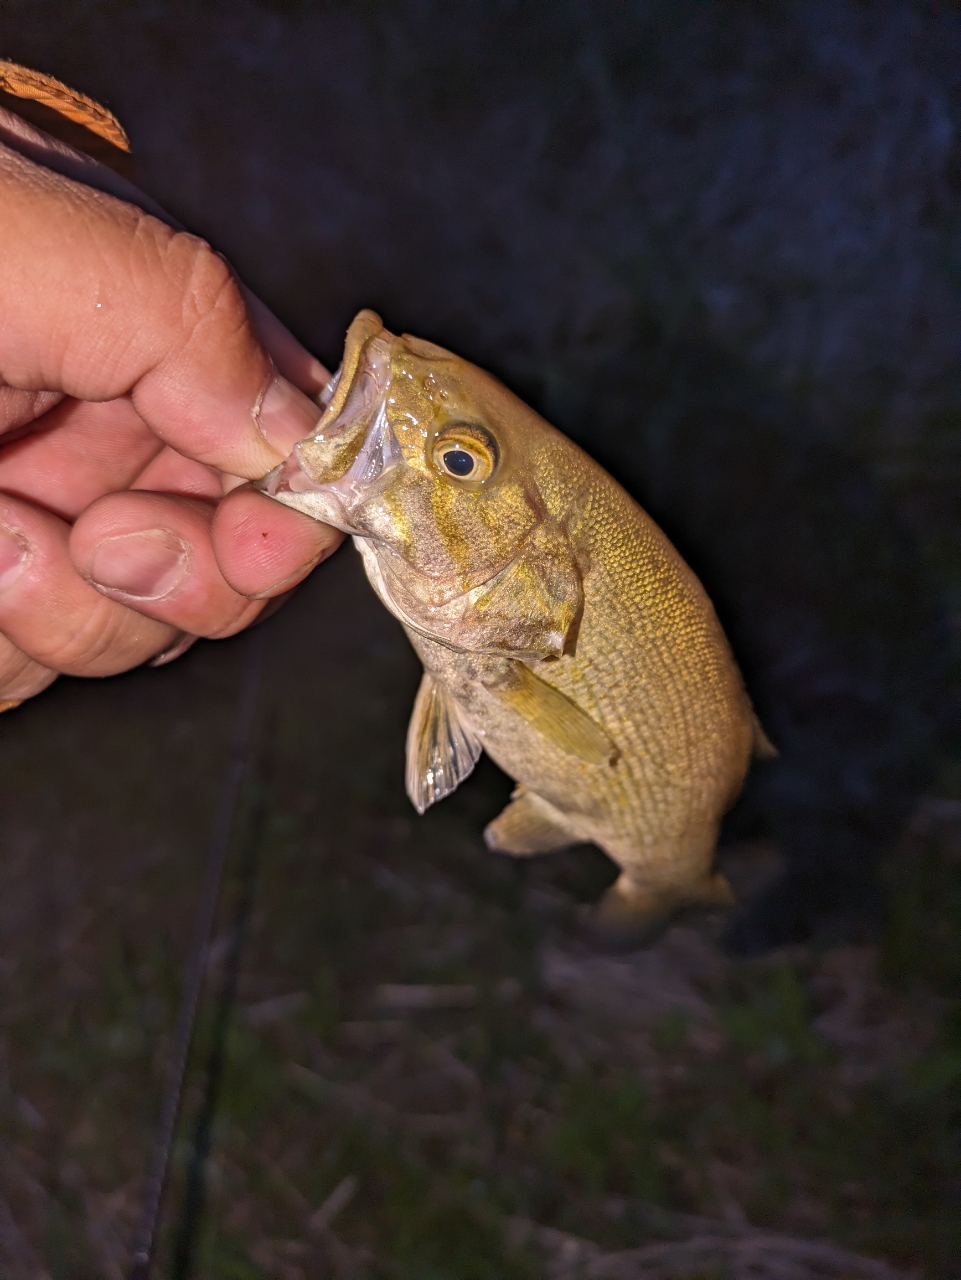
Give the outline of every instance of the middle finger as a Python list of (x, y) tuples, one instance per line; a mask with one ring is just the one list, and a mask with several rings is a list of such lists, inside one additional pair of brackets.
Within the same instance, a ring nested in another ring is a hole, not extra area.
[(36, 421), (33, 433), (0, 449), (0, 488), (54, 512), (70, 521), (94, 500), (109, 492), (127, 488), (164, 446), (142, 421), (127, 397), (98, 404), (66, 399)]
[(138, 665), (170, 645), (177, 628), (143, 616), (102, 595), (82, 579), (71, 562), (68, 549), (69, 527), (63, 520), (20, 499), (0, 493), (0, 630), (15, 646), (39, 664), (54, 671), (87, 676), (109, 675)]
[(265, 607), (234, 591), (224, 579), (214, 555), (210, 531), (216, 504), (198, 498), (141, 490), (106, 495), (84, 511), (73, 528), (69, 545), (73, 561), (87, 582), (111, 598), (192, 634), (215, 638), (229, 635), (249, 624)]

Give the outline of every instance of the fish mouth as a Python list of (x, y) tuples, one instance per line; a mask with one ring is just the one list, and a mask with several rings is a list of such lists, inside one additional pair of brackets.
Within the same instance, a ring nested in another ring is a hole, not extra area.
[(403, 456), (387, 418), (387, 396), (391, 375), (392, 336), (372, 312), (362, 312), (349, 330), (343, 364), (321, 399), (326, 408), (313, 432), (295, 446), (288, 458), (253, 487), (278, 501), (351, 535), (366, 536), (366, 530), (358, 526), (354, 512), (371, 497), (372, 488)]

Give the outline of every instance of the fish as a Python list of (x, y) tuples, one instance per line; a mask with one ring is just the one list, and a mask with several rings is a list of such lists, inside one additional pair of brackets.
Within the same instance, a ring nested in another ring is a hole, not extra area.
[(609, 855), (621, 872), (592, 910), (589, 925), (599, 938), (630, 945), (655, 934), (683, 908), (729, 906), (732, 889), (715, 865), (719, 823), (741, 789), (752, 758), (774, 753), (754, 712), (734, 657), (705, 589), (655, 522), (607, 472), (491, 375), (430, 341), (387, 332), (380, 317), (368, 309), (357, 316), (347, 332), (342, 366), (322, 395), (322, 415), (313, 432), (256, 487), (270, 497), (352, 535), (375, 593), (402, 625), (424, 668), (406, 740), (406, 791), (419, 814), (457, 788), (485, 751), (517, 784), (509, 803), (483, 832), (488, 848), (523, 858), (590, 841)]

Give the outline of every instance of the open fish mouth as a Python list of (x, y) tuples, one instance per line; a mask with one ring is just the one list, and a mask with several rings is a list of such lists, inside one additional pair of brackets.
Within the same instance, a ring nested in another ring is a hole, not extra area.
[(253, 487), (281, 502), (352, 535), (365, 536), (368, 531), (358, 526), (354, 513), (369, 497), (378, 480), (403, 458), (400, 447), (388, 421), (387, 396), (391, 374), (391, 335), (385, 333), (366, 342), (345, 395), (338, 384), (340, 372), (324, 392), (328, 407), (310, 436), (296, 445), (287, 459)]

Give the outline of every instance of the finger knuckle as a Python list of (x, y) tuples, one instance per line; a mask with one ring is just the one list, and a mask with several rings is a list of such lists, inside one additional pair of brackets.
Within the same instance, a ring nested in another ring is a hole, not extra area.
[(178, 233), (176, 251), (184, 257), (185, 281), (182, 298), (182, 321), (185, 332), (189, 335), (215, 325), (218, 340), (231, 333), (249, 332), (249, 319), (246, 306), (237, 281), (228, 263), (204, 241), (187, 233)]
[(0, 638), (0, 703), (21, 701), (32, 697), (41, 692), (57, 678), (57, 672), (36, 662), (4, 638)]
[(105, 676), (127, 670), (145, 660), (163, 640), (164, 627), (111, 601), (97, 602), (83, 615), (72, 620), (73, 625), (55, 636), (50, 637), (43, 653), (36, 654), (44, 663), (58, 672), (78, 676)]

